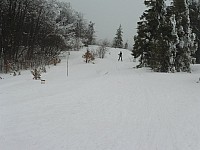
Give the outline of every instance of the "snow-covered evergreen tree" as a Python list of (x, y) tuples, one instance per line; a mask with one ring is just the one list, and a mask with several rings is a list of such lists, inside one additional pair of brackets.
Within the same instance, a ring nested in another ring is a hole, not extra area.
[(135, 42), (133, 49), (133, 54), (135, 58), (139, 57), (140, 55), (140, 63), (138, 67), (145, 66), (143, 65), (148, 66), (152, 68), (155, 71), (163, 72), (167, 72), (170, 67), (170, 44), (174, 38), (172, 38), (172, 24), (170, 18), (170, 14), (166, 14), (168, 13), (164, 0), (145, 0), (145, 2), (144, 2), (148, 9), (143, 14), (140, 19), (142, 20), (138, 23), (138, 35), (134, 38)]
[(145, 1), (145, 5), (150, 8), (148, 14), (148, 15), (146, 18), (148, 22), (148, 27), (150, 30), (150, 57), (149, 64), (151, 68), (155, 71), (159, 71), (166, 72), (169, 64), (168, 61), (167, 56), (168, 46), (166, 42), (165, 35), (166, 34), (162, 32), (165, 31), (162, 29), (166, 28), (165, 30), (169, 30), (165, 26), (165, 16), (164, 16), (166, 13), (165, 7), (164, 0), (159, 0), (153, 1), (155, 0), (151, 0), (149, 1)]
[(190, 27), (189, 8), (188, 4), (188, 0), (175, 0), (173, 1), (175, 17), (176, 21), (177, 34), (179, 38), (177, 39), (179, 39), (176, 50), (175, 55), (175, 67), (177, 71), (191, 72), (190, 71), (191, 55), (195, 53), (196, 51), (195, 39), (195, 35), (193, 34), (191, 29)]
[(90, 21), (88, 25), (87, 33), (86, 34), (87, 40), (86, 45), (90, 45), (94, 43), (95, 38), (94, 37), (95, 30), (94, 29), (94, 23)]
[(128, 49), (128, 43), (127, 41), (124, 45), (124, 49)]
[(144, 13), (141, 17), (140, 19), (141, 21), (137, 23), (137, 36), (134, 36), (134, 42), (132, 54), (133, 55), (135, 59), (139, 57), (140, 57), (139, 62), (140, 60), (140, 64), (136, 67), (140, 67), (147, 66), (148, 64), (147, 60), (149, 60), (150, 52), (149, 54), (150, 50), (149, 44), (150, 38), (149, 34), (150, 35), (148, 31), (148, 26), (147, 22), (144, 17), (144, 16), (146, 13), (145, 11)]
[(118, 48), (123, 48), (123, 44), (122, 33), (123, 33), (121, 23), (118, 29), (117, 28), (116, 37), (114, 39), (113, 43), (113, 47)]
[(200, 1), (192, 0), (189, 1), (190, 18), (190, 24), (192, 29), (192, 33), (193, 31), (196, 35), (196, 42), (198, 43), (197, 47), (198, 46), (197, 50), (195, 54), (196, 55), (192, 55), (196, 58), (196, 63), (200, 64)]
[(146, 0), (144, 2), (148, 9), (143, 14), (140, 19), (142, 20), (138, 24), (138, 35), (134, 39), (135, 41), (133, 49), (133, 54), (135, 58), (140, 57), (140, 63), (138, 67), (143, 66), (147, 66), (151, 67), (154, 71), (165, 72), (177, 70), (178, 71), (190, 71), (191, 54), (195, 52), (195, 35), (191, 33), (190, 25), (189, 12), (187, 0), (180, 0), (174, 1), (174, 6), (166, 6), (165, 0)]

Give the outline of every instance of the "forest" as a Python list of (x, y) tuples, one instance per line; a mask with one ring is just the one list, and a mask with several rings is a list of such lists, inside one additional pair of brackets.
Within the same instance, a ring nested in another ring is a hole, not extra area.
[(140, 60), (140, 64), (137, 66), (138, 68), (146, 66), (157, 72), (191, 72), (190, 65), (196, 63), (200, 63), (200, 31), (199, 33), (200, 25), (200, 2), (195, 0), (173, 0), (170, 5), (166, 5), (166, 0), (145, 0), (144, 3), (146, 6), (147, 10), (141, 15), (140, 20), (137, 24), (137, 34), (134, 38), (135, 43), (134, 43), (132, 55)]
[(23, 69), (32, 68), (36, 68), (39, 66), (44, 66), (52, 63), (56, 64), (61, 50), (78, 50), (82, 46), (90, 44), (94, 41), (93, 34), (94, 36), (94, 23), (86, 20), (81, 13), (74, 10), (68, 2), (62, 2), (54, 0), (1, 0), (0, 3), (0, 72), (7, 73), (11, 71), (15, 71)]

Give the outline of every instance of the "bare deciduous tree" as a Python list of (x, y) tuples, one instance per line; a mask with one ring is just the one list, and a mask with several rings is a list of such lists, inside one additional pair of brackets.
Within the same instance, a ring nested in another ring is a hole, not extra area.
[(103, 59), (104, 58), (107, 51), (107, 47), (109, 46), (109, 43), (107, 39), (104, 39), (104, 40), (100, 42), (99, 47), (97, 50), (97, 53), (98, 57)]

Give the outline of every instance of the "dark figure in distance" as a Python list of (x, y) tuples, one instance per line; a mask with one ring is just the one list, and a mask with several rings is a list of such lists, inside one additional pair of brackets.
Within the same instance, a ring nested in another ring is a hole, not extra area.
[(122, 52), (120, 51), (119, 55), (118, 53), (119, 57), (118, 61), (121, 60), (122, 62)]

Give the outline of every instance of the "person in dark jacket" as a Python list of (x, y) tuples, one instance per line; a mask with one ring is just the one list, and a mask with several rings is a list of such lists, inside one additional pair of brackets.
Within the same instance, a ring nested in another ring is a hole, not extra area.
[(122, 52), (120, 51), (119, 55), (118, 53), (119, 57), (118, 61), (121, 60), (122, 62)]

